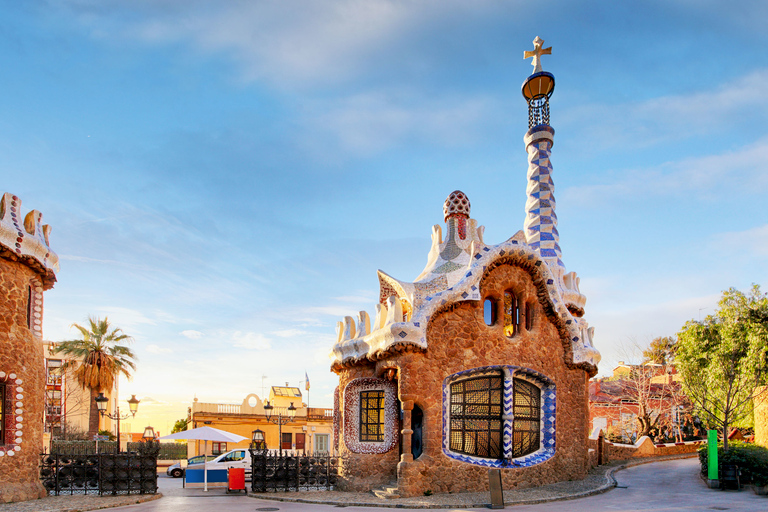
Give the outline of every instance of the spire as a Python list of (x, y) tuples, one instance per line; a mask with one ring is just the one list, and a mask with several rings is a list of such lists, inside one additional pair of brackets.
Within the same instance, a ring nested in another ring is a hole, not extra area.
[(529, 104), (529, 129), (524, 138), (528, 157), (526, 216), (524, 225), (527, 243), (538, 251), (542, 257), (564, 270), (559, 243), (559, 234), (557, 230), (557, 218), (555, 210), (554, 185), (550, 158), (554, 134), (554, 129), (549, 126), (549, 99), (553, 94), (555, 82), (553, 74), (541, 70), (540, 56), (551, 53), (551, 47), (542, 50), (543, 40), (538, 37), (534, 41), (534, 50), (524, 52), (524, 58), (533, 57), (534, 73), (527, 78), (522, 87), (522, 92)]

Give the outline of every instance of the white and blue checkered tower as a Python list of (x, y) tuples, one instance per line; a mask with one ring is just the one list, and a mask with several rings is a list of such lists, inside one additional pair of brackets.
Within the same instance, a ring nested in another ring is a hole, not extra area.
[(547, 262), (551, 270), (561, 278), (565, 270), (561, 257), (561, 253), (555, 208), (554, 185), (550, 158), (554, 135), (554, 130), (549, 124), (549, 100), (554, 90), (555, 82), (554, 75), (541, 70), (540, 55), (551, 54), (551, 47), (542, 50), (542, 41), (538, 36), (534, 41), (535, 50), (524, 52), (524, 58), (533, 58), (534, 73), (527, 78), (522, 87), (522, 92), (528, 103), (529, 111), (529, 129), (524, 138), (528, 156), (526, 216), (524, 225), (527, 244), (538, 251)]

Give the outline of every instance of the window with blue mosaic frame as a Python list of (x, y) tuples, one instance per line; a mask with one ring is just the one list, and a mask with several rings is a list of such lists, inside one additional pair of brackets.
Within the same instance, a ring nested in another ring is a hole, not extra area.
[(449, 376), (444, 383), (444, 432), (443, 449), (448, 456), (467, 462), (493, 467), (530, 466), (547, 460), (554, 454), (555, 438), (555, 386), (548, 378), (532, 370), (513, 366), (497, 366), (472, 369)]

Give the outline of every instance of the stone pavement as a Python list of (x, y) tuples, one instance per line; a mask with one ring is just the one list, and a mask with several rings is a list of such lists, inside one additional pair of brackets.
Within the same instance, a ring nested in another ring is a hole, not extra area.
[[(698, 476), (698, 462), (694, 457), (665, 461), (632, 461), (642, 464), (627, 468), (622, 464), (607, 465), (592, 471), (586, 480), (575, 482), (563, 482), (536, 488), (505, 492), (505, 503), (517, 512), (565, 512), (605, 510), (633, 511), (637, 510), (692, 511), (729, 510), (733, 512), (749, 512), (768, 511), (768, 497), (755, 495), (751, 490), (733, 491), (708, 490)], [(488, 493), (472, 493), (450, 494), (388, 500), (381, 500), (368, 493), (319, 492), (252, 494), (244, 495), (236, 493), (229, 495), (220, 487), (207, 492), (197, 489), (181, 489), (181, 479), (172, 479), (163, 475), (157, 480), (164, 498), (135, 505), (138, 499), (155, 497), (145, 496), (100, 497), (96, 496), (69, 496), (51, 497), (35, 501), (0, 505), (0, 512), (34, 512), (92, 510), (109, 507), (121, 507), (114, 512), (162, 512), (189, 509), (198, 512), (276, 511), (285, 512), (304, 512), (343, 507), (353, 510), (370, 511), (372, 506), (406, 508), (484, 509), (489, 500)], [(618, 480), (618, 489), (605, 493), (617, 486), (614, 477)]]

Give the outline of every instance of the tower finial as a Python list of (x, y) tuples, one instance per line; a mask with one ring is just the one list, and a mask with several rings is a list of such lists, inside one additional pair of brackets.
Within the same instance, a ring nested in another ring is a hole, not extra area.
[(541, 55), (551, 55), (553, 49), (550, 47), (542, 49), (542, 44), (545, 41), (538, 36), (533, 40), (534, 48), (536, 48), (532, 51), (524, 51), (524, 59), (531, 58), (532, 56), (532, 64), (534, 68), (534, 74), (537, 73), (542, 72), (542, 69), (540, 59)]

